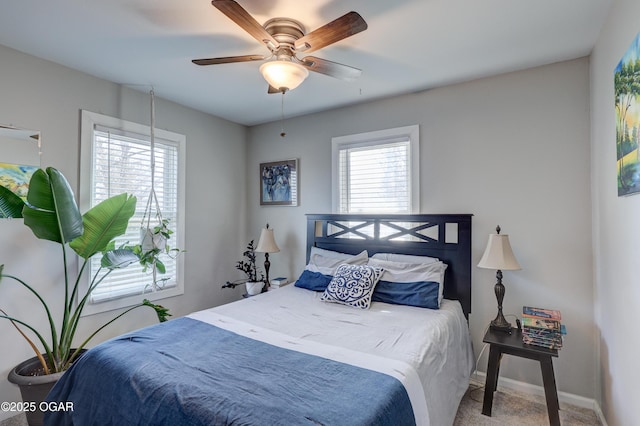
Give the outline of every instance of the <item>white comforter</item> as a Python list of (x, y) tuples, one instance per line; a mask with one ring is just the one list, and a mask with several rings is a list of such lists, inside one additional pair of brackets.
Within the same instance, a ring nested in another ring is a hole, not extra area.
[[(468, 327), (459, 303), (444, 299), (440, 310), (435, 310), (374, 302), (368, 311), (342, 305), (322, 302), (318, 293), (289, 285), (283, 288), (243, 300), (192, 314), (192, 318), (211, 323), (217, 326), (273, 344), (299, 349), (306, 342), (306, 348), (302, 351), (332, 358), (396, 376), (403, 382), (411, 399), (418, 424), (439, 426), (452, 424), (460, 401), (467, 388), (474, 362)], [(329, 348), (333, 346), (348, 349), (337, 355)], [(362, 353), (373, 355), (359, 357)]]

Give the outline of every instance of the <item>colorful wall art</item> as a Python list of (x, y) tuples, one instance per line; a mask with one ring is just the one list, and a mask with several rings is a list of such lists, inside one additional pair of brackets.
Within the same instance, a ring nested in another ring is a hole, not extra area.
[(622, 57), (615, 69), (614, 77), (616, 122), (617, 180), (618, 196), (630, 195), (640, 192), (640, 101), (640, 32), (635, 38), (628, 49)]
[(21, 165), (6, 163), (0, 163), (0, 185), (6, 187), (26, 201), (26, 197), (27, 195), (29, 182), (33, 174), (38, 168), (37, 166)]

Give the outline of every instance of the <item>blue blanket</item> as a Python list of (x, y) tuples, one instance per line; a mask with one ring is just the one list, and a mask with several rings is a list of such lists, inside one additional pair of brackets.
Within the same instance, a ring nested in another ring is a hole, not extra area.
[(398, 380), (384, 374), (259, 342), (190, 318), (181, 318), (132, 332), (104, 343), (90, 350), (65, 373), (48, 396), (48, 401), (73, 402), (73, 411), (47, 412), (44, 424), (53, 425), (368, 425), (415, 425), (415, 420), (406, 390)]

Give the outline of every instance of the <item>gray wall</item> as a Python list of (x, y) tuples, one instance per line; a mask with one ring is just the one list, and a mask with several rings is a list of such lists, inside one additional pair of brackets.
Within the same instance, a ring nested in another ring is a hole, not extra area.
[[(559, 390), (588, 398), (595, 398), (593, 294), (591, 239), (589, 123), (589, 61), (585, 58), (331, 111), (285, 120), (286, 138), (280, 138), (280, 122), (251, 127), (248, 140), (249, 206), (248, 230), (250, 238), (257, 238), (266, 221), (275, 229), (276, 239), (282, 251), (271, 256), (273, 275), (297, 277), (304, 267), (305, 213), (326, 213), (331, 209), (331, 137), (414, 124), (420, 125), (420, 147), (421, 213), (473, 213), (473, 263), (479, 261), (490, 234), (498, 223), (507, 234), (523, 270), (504, 272), (506, 294), (504, 312), (520, 315), (523, 305), (561, 309), (568, 332), (564, 347), (555, 363)], [(300, 161), (300, 205), (296, 207), (259, 207), (258, 163), (297, 157)], [(481, 350), (484, 331), (497, 312), (494, 292), (495, 272), (473, 267), (473, 302), (470, 326), (476, 354)], [(506, 357), (501, 368), (502, 376), (541, 386), (540, 368), (531, 361)], [(481, 371), (486, 368), (486, 352), (479, 364)]]
[[(186, 213), (185, 295), (160, 301), (177, 316), (237, 299), (241, 291), (221, 290), (220, 285), (229, 279), (236, 277), (233, 265), (244, 247), (246, 198), (242, 195), (246, 182), (246, 128), (156, 97), (156, 127), (184, 134), (187, 138)], [(149, 88), (141, 88), (139, 92), (0, 46), (0, 124), (42, 131), (43, 147), (42, 166), (53, 166), (65, 173), (77, 195), (78, 191), (79, 139), (79, 110), (84, 109), (149, 125)], [(53, 302), (51, 308), (57, 317), (62, 305), (61, 252), (57, 244), (36, 240), (20, 220), (0, 220), (0, 263), (5, 264), (5, 272), (12, 273), (29, 282)], [(9, 369), (32, 355), (28, 346), (7, 321), (0, 321), (0, 401), (20, 401), (18, 389), (6, 380)], [(9, 280), (5, 280), (0, 287), (0, 307), (17, 316), (32, 318), (37, 328), (44, 328), (47, 323), (38, 304)], [(154, 322), (154, 314), (148, 310), (139, 310), (121, 319), (102, 332), (93, 343)], [(83, 318), (79, 335), (84, 336), (115, 315), (116, 311)], [(0, 412), (0, 420), (13, 414)]]
[(617, 192), (614, 93), (614, 68), (639, 31), (638, 18), (640, 11), (640, 3), (633, 0), (615, 0), (591, 57), (591, 140), (592, 162), (593, 225), (595, 264), (595, 316), (599, 338), (598, 342), (599, 384), (602, 409), (610, 426), (638, 424), (638, 401), (640, 397), (640, 369), (637, 364), (640, 357), (640, 344), (638, 340), (638, 313), (640, 309), (640, 286), (638, 276), (638, 257), (640, 253), (640, 222), (640, 195), (618, 198)]

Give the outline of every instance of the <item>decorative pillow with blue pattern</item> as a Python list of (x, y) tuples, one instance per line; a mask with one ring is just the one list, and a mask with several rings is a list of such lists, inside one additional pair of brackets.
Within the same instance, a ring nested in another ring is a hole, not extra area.
[(383, 273), (385, 269), (366, 265), (351, 265), (343, 264), (338, 267), (335, 274), (328, 285), (320, 300), (323, 301), (342, 304), (363, 309), (369, 309), (371, 304), (371, 300), (375, 287)]

